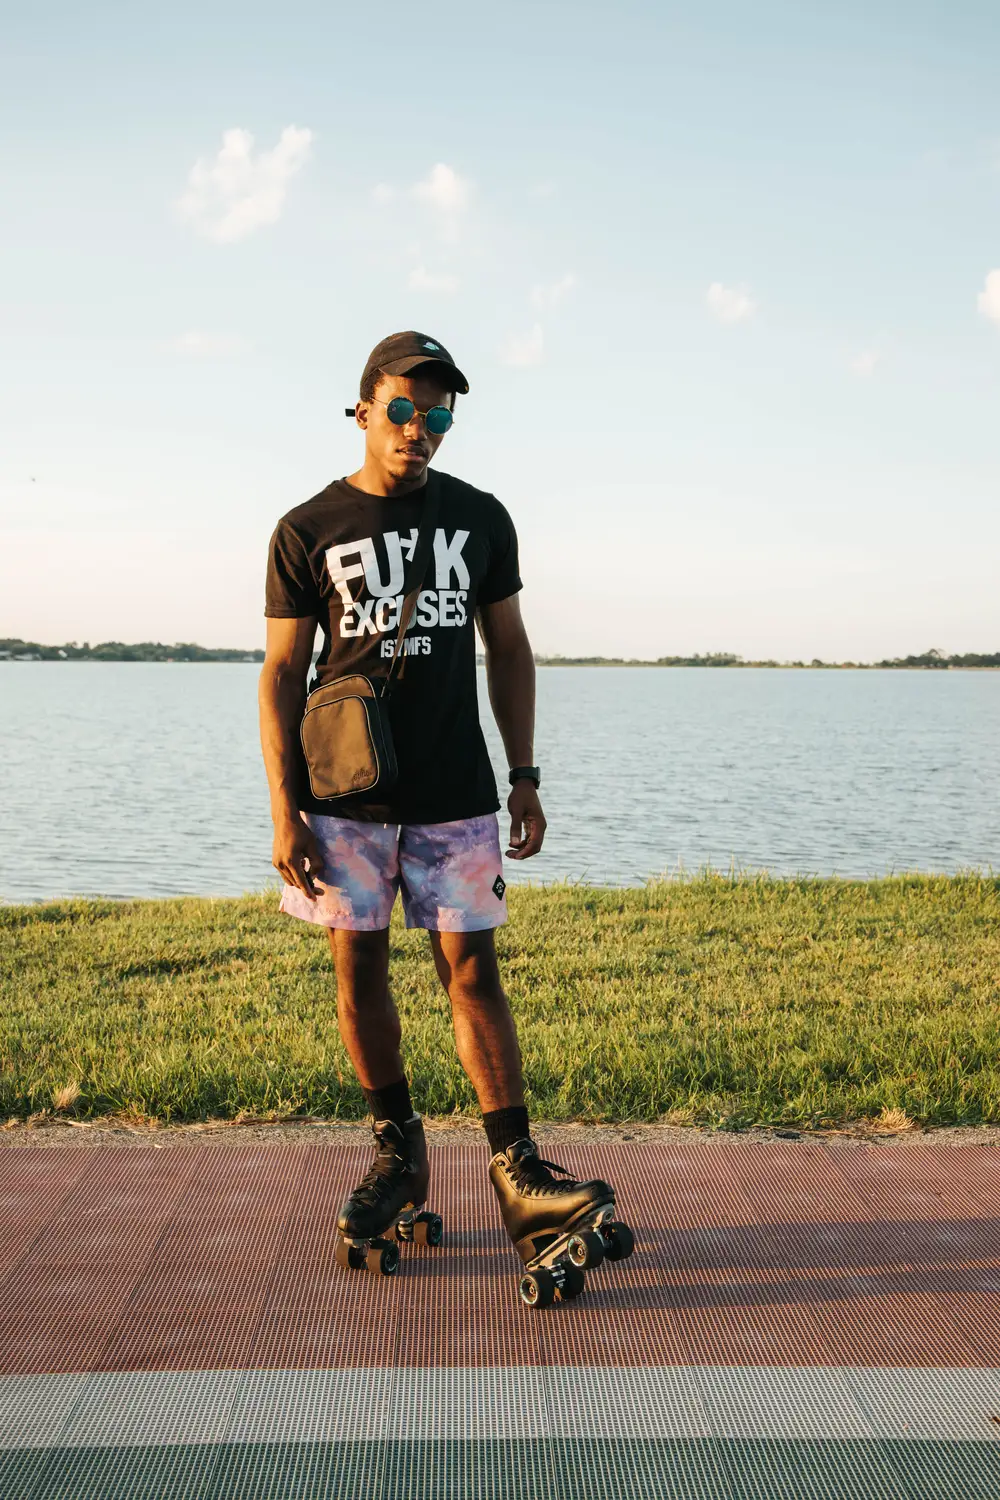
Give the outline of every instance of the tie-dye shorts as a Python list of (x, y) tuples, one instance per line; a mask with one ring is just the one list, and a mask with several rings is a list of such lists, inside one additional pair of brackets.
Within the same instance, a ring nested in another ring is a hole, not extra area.
[(484, 930), (503, 925), (507, 915), (497, 815), (493, 814), (444, 823), (385, 825), (310, 813), (305, 816), (321, 847), (324, 867), (316, 882), (319, 898), (312, 902), (294, 886), (284, 885), (279, 910), (327, 928), (367, 931), (387, 929), (397, 892), (401, 889), (406, 927), (455, 932)]

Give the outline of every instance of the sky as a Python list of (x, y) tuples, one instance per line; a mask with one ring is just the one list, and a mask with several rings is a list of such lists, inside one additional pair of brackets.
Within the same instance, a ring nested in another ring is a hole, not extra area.
[(360, 433), (344, 416), (370, 348), (388, 332), (412, 326), (447, 345), (471, 382), (435, 464), (500, 497), (520, 533), (524, 615), (537, 652), (651, 657), (728, 649), (750, 658), (867, 660), (919, 650), (1000, 651), (1000, 9), (993, 1), (704, 0), (698, 5), (525, 3), (406, 8), (177, 0), (168, 7), (39, 0), (5, 13), (0, 61), (0, 634), (47, 642), (151, 639), (251, 648), (263, 643), (263, 580), (268, 539), (278, 517), (361, 463)]

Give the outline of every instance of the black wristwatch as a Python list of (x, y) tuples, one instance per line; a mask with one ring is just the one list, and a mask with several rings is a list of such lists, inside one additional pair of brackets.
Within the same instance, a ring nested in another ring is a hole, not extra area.
[(519, 780), (524, 779), (531, 780), (537, 789), (540, 785), (540, 768), (536, 766), (520, 766), (511, 769), (509, 773), (509, 781), (512, 786)]

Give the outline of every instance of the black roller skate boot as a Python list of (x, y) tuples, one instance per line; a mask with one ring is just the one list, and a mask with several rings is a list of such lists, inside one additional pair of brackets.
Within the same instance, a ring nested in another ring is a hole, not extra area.
[(570, 1301), (585, 1289), (585, 1269), (594, 1269), (605, 1260), (618, 1261), (630, 1255), (635, 1244), (630, 1228), (615, 1220), (615, 1197), (613, 1188), (601, 1179), (578, 1183), (567, 1170), (540, 1158), (534, 1141), (525, 1137), (491, 1158), (489, 1172), (506, 1229), (526, 1267), (519, 1284), (520, 1297), (529, 1307), (549, 1307), (555, 1299)]
[(439, 1215), (418, 1211), (426, 1200), (429, 1178), (429, 1164), (421, 1116), (415, 1115), (402, 1127), (389, 1120), (372, 1122), (377, 1151), (371, 1168), (342, 1206), (338, 1217), (335, 1259), (342, 1266), (390, 1275), (398, 1269), (400, 1241), (435, 1246), (442, 1242), (443, 1227)]

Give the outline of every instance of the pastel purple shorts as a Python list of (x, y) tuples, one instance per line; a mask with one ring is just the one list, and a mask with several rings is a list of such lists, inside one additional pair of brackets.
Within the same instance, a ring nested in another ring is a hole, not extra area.
[(295, 887), (284, 885), (279, 910), (327, 928), (367, 931), (388, 928), (397, 891), (401, 889), (406, 927), (455, 932), (484, 930), (503, 925), (507, 915), (497, 815), (493, 814), (438, 824), (382, 825), (311, 813), (304, 816), (320, 843), (324, 865), (322, 876), (315, 881), (320, 896), (314, 903)]

